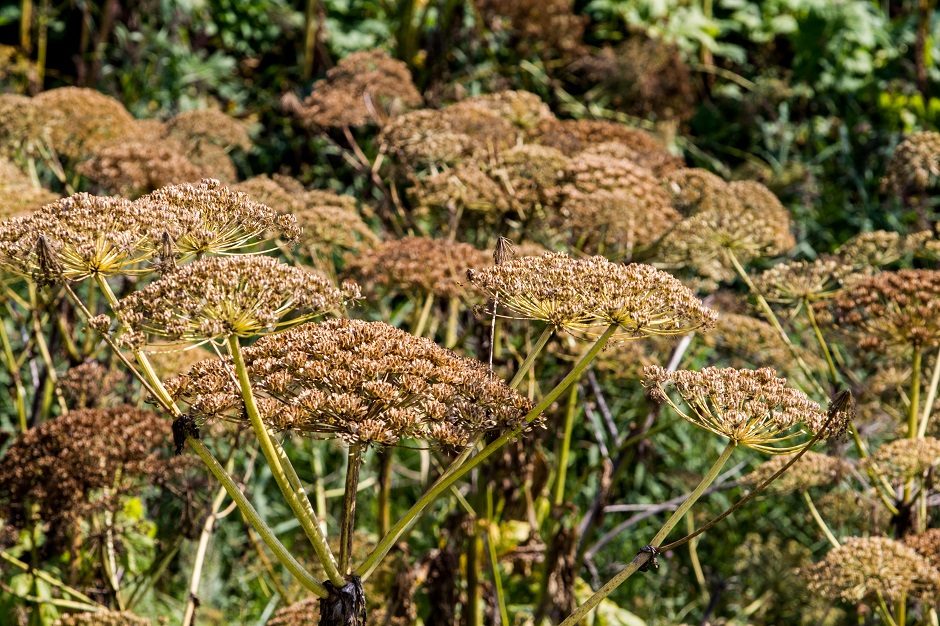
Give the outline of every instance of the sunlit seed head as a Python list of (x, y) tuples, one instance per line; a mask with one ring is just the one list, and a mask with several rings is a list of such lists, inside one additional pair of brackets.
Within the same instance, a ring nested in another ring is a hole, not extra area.
[(935, 184), (940, 176), (940, 132), (931, 131), (915, 132), (906, 137), (897, 147), (888, 164), (886, 176), (883, 180), (883, 186), (893, 193), (904, 196), (923, 192)]
[(32, 99), (48, 117), (48, 135), (52, 148), (61, 155), (75, 161), (90, 156), (99, 148), (134, 132), (134, 119), (120, 101), (91, 89), (72, 87), (62, 87), (41, 92)]
[(935, 568), (940, 568), (940, 528), (933, 528), (917, 534), (908, 535), (903, 538), (904, 543), (913, 549), (928, 560)]
[(150, 619), (138, 616), (128, 611), (121, 611), (103, 610), (92, 612), (66, 613), (62, 615), (53, 622), (53, 626), (152, 626), (153, 622)]
[(839, 256), (824, 256), (812, 261), (787, 261), (776, 264), (755, 277), (754, 282), (758, 289), (769, 301), (790, 306), (799, 305), (805, 302), (816, 302), (834, 297), (842, 285), (843, 278), (851, 272), (852, 268)]
[(548, 105), (537, 95), (533, 93), (519, 90), (506, 90), (485, 94), (472, 96), (461, 101), (451, 107), (458, 110), (463, 108), (476, 107), (497, 115), (508, 121), (518, 128), (525, 129), (532, 128), (540, 122), (554, 117)]
[(0, 155), (0, 220), (32, 212), (47, 204), (54, 202), (59, 196), (53, 192), (35, 185), (27, 173), (22, 170), (12, 162)]
[[(781, 494), (790, 493), (820, 487), (835, 487), (852, 469), (848, 462), (840, 458), (807, 450), (797, 461), (767, 487), (769, 493)], [(791, 459), (791, 455), (778, 455), (763, 463), (744, 477), (741, 481), (752, 487), (757, 487), (785, 466)]]
[(940, 465), (940, 440), (932, 437), (911, 439), (898, 439), (883, 445), (876, 450), (865, 462), (874, 467), (893, 481), (901, 483), (923, 475), (927, 471)]
[(216, 109), (202, 109), (181, 112), (169, 119), (166, 124), (166, 130), (168, 135), (177, 137), (190, 144), (210, 143), (226, 150), (238, 148), (244, 150), (251, 149), (252, 143), (246, 124)]
[(194, 164), (186, 157), (182, 146), (170, 141), (159, 139), (144, 141), (122, 141), (107, 145), (96, 151), (95, 155), (78, 166), (77, 171), (109, 193), (134, 198), (169, 184), (189, 182), (197, 182), (206, 176), (207, 172)]

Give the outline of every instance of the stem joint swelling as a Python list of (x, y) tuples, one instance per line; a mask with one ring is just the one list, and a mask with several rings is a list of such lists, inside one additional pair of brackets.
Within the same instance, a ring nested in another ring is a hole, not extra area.
[(350, 576), (341, 588), (328, 581), (324, 583), (328, 593), (326, 597), (320, 598), (319, 602), (320, 614), (319, 626), (365, 626), (367, 622), (367, 617), (365, 597), (361, 580), (358, 576)]

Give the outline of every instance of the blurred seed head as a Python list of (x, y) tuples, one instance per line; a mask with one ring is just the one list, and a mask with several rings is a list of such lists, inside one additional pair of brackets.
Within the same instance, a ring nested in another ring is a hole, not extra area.
[(694, 425), (726, 438), (740, 445), (771, 454), (789, 453), (800, 447), (791, 443), (804, 429), (816, 433), (826, 422), (826, 412), (802, 392), (788, 386), (785, 379), (776, 377), (775, 372), (768, 368), (752, 370), (707, 367), (700, 371), (681, 370), (670, 372), (658, 366), (649, 366), (644, 371), (644, 384), (655, 401), (668, 404), (682, 417)]
[(64, 613), (53, 622), (53, 626), (150, 626), (154, 623), (149, 619), (138, 616), (130, 612), (122, 611), (103, 610), (94, 612), (74, 613)]
[(167, 134), (172, 137), (177, 137), (189, 144), (195, 146), (205, 143), (214, 145), (227, 151), (234, 149), (248, 150), (253, 146), (246, 124), (216, 109), (201, 109), (182, 112), (171, 118), (166, 123)]
[(79, 409), (99, 406), (114, 389), (121, 377), (119, 372), (110, 370), (98, 361), (86, 361), (86, 362), (68, 369), (59, 377), (58, 384), (67, 400), (70, 408)]
[(139, 141), (131, 140), (108, 144), (97, 150), (93, 156), (79, 164), (77, 171), (109, 193), (134, 198), (164, 186), (176, 183), (197, 182), (207, 176), (207, 171), (197, 166), (185, 156), (183, 147), (175, 142), (162, 139)]
[[(851, 465), (843, 459), (811, 451), (807, 451), (788, 469), (767, 487), (768, 493), (783, 494), (801, 491), (818, 487), (835, 487), (851, 470)], [(778, 455), (765, 462), (743, 477), (742, 482), (752, 487), (757, 487), (786, 465), (791, 459), (791, 455)]]
[(908, 535), (903, 538), (904, 543), (929, 561), (933, 567), (940, 568), (940, 528), (933, 528), (918, 534)]
[[(462, 447), (484, 432), (515, 427), (529, 408), (529, 402), (495, 378), (482, 363), (458, 355), (426, 339), (415, 337), (381, 322), (366, 322), (338, 319), (304, 326), (264, 338), (242, 351), (263, 418), (273, 429), (340, 438), (348, 443), (392, 445), (404, 438), (413, 438), (440, 445)], [(191, 413), (205, 419), (221, 418), (244, 420), (242, 403), (229, 360), (216, 359), (195, 365), (189, 373), (167, 382), (173, 396), (186, 402)]]
[(885, 189), (899, 195), (904, 196), (923, 192), (932, 186), (940, 175), (940, 132), (925, 131), (913, 133), (905, 138), (897, 147), (888, 164), (885, 177), (882, 182)]
[(79, 160), (94, 154), (98, 148), (133, 134), (135, 121), (120, 101), (91, 89), (72, 87), (62, 87), (41, 92), (32, 99), (48, 118), (48, 131), (52, 149), (71, 160)]
[(880, 472), (896, 483), (902, 483), (922, 475), (927, 471), (940, 465), (940, 440), (932, 437), (911, 439), (903, 438), (885, 444), (878, 448), (865, 462), (870, 465), (876, 466)]
[(812, 261), (786, 261), (776, 264), (755, 277), (754, 282), (758, 289), (769, 301), (793, 307), (797, 307), (805, 302), (815, 302), (829, 299), (835, 296), (842, 285), (842, 281), (853, 269), (840, 256), (822, 256)]
[(342, 290), (335, 288), (326, 277), (313, 270), (287, 265), (271, 257), (251, 256), (212, 257), (195, 261), (135, 292), (120, 301), (117, 310), (132, 331), (129, 341), (142, 341), (154, 337), (185, 342), (198, 342), (228, 336), (247, 337), (275, 331), (342, 308), (349, 301), (358, 297), (358, 289), (350, 283)]
[(521, 129), (533, 128), (540, 122), (544, 120), (553, 119), (554, 115), (548, 105), (537, 95), (528, 91), (516, 90), (504, 90), (470, 97), (450, 106), (455, 110), (459, 110), (470, 107), (476, 107), (497, 115), (509, 122), (514, 126)]
[(0, 220), (31, 212), (58, 199), (58, 195), (44, 188), (34, 185), (28, 174), (20, 169), (16, 164), (0, 155)]
[(34, 158), (39, 156), (40, 146), (48, 142), (50, 121), (55, 116), (43, 111), (33, 98), (10, 93), (2, 93), (0, 97), (0, 117), (4, 122), (0, 129), (0, 158)]
[(544, 59), (565, 58), (580, 54), (583, 48), (582, 38), (588, 16), (578, 15), (573, 9), (571, 0), (474, 0), (474, 4), (482, 19), (492, 32), (508, 34), (511, 44), (519, 55), (524, 58), (534, 54)]
[(921, 231), (906, 235), (891, 231), (872, 231), (858, 234), (847, 241), (837, 249), (836, 254), (843, 259), (846, 265), (862, 270), (880, 268), (921, 252), (928, 241), (932, 239), (932, 233), (928, 231)]
[(886, 537), (852, 537), (845, 540), (843, 545), (830, 551), (823, 560), (803, 570), (810, 590), (825, 597), (838, 598), (848, 603), (875, 602), (879, 594), (888, 601), (902, 601), (906, 598), (921, 598), (929, 601), (940, 593), (940, 573), (922, 556), (900, 542)]

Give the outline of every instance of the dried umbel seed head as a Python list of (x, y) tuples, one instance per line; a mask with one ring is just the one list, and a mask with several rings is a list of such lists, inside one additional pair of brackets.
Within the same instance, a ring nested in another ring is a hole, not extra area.
[[(807, 451), (789, 468), (766, 488), (770, 493), (783, 494), (819, 487), (835, 487), (845, 475), (851, 471), (851, 465), (843, 459), (811, 451)], [(785, 466), (791, 459), (791, 455), (778, 455), (763, 463), (743, 478), (742, 482), (752, 487), (757, 487)]]
[(645, 264), (619, 265), (598, 256), (585, 259), (573, 259), (562, 253), (548, 253), (541, 256), (515, 259), (487, 269), (468, 272), (470, 283), (509, 311), (509, 316), (545, 321), (559, 329), (594, 334), (602, 327), (614, 324), (619, 327), (619, 335), (624, 338), (638, 338), (655, 335), (678, 335), (713, 326), (718, 314), (703, 305), (691, 291), (670, 275)]
[(886, 189), (903, 196), (923, 192), (935, 184), (940, 174), (940, 132), (926, 131), (911, 134), (898, 145), (888, 165), (883, 185)]
[(549, 119), (541, 122), (530, 134), (530, 140), (536, 143), (553, 147), (570, 156), (587, 151), (600, 144), (620, 144), (622, 150), (616, 157), (630, 160), (637, 164), (651, 170), (658, 178), (681, 166), (683, 161), (669, 153), (665, 146), (654, 136), (644, 131), (614, 122), (593, 120), (561, 120)]
[(912, 439), (899, 439), (882, 446), (865, 461), (873, 466), (896, 482), (904, 482), (940, 465), (940, 439), (931, 437)]
[[(407, 437), (448, 446), (464, 446), (484, 432), (516, 426), (528, 409), (528, 402), (492, 375), (482, 363), (457, 355), (426, 339), (415, 337), (381, 322), (366, 322), (336, 319), (316, 324), (307, 324), (283, 333), (264, 337), (242, 352), (263, 419), (274, 429), (341, 438), (348, 443), (392, 445)], [(220, 417), (244, 421), (243, 407), (229, 360), (212, 360), (195, 366), (188, 374), (168, 383), (172, 395), (188, 403), (192, 414), (206, 419)]]
[(571, 0), (475, 0), (473, 4), (488, 27), (495, 33), (506, 32), (520, 57), (524, 58), (534, 54), (544, 58), (566, 58), (580, 53), (583, 47), (582, 37), (588, 18), (575, 12)]
[(132, 134), (134, 129), (134, 119), (119, 101), (92, 89), (64, 87), (41, 92), (32, 99), (49, 117), (49, 137), (53, 150), (70, 159), (80, 159), (90, 156), (100, 147)]
[(708, 367), (700, 371), (680, 370), (672, 373), (656, 365), (644, 369), (644, 384), (653, 400), (668, 404), (681, 416), (692, 424), (726, 438), (740, 445), (770, 454), (791, 453), (801, 446), (788, 444), (803, 431), (818, 432), (826, 422), (826, 412), (802, 392), (787, 386), (787, 380), (776, 377), (774, 370), (767, 368), (752, 370)]
[(491, 265), (490, 254), (469, 244), (419, 237), (407, 237), (402, 239), (383, 242), (365, 255), (349, 258), (348, 269), (355, 278), (366, 285), (377, 285), (392, 291), (431, 294), (444, 298), (465, 297), (471, 294), (464, 284), (468, 268)]
[(904, 601), (909, 598), (935, 599), (940, 592), (940, 573), (922, 556), (900, 542), (886, 537), (852, 537), (845, 540), (843, 545), (830, 551), (822, 561), (804, 570), (811, 591), (832, 598), (836, 597), (848, 603), (875, 602), (880, 596), (889, 601)]
[(76, 613), (70, 613), (62, 615), (54, 622), (52, 626), (152, 626), (152, 620), (140, 617), (130, 612), (120, 611), (103, 610), (94, 612)]
[(113, 505), (114, 499), (134, 485), (136, 480), (162, 470), (161, 451), (165, 449), (169, 434), (169, 423), (155, 414), (130, 407), (111, 409), (90, 409), (73, 411), (35, 427), (18, 437), (0, 460), (0, 482), (4, 487), (0, 494), (0, 516), (19, 528), (40, 520), (50, 524), (50, 533), (56, 537), (68, 530), (70, 524), (80, 517)]
[(935, 568), (940, 568), (940, 528), (934, 528), (918, 534), (910, 535), (905, 536), (903, 540), (905, 544), (913, 549), (928, 560)]
[(31, 214), (0, 223), (0, 265), (9, 271), (25, 276), (36, 275), (44, 279), (55, 278), (78, 281), (97, 274), (105, 276), (143, 271), (145, 264), (152, 256), (161, 231), (173, 218), (153, 210), (144, 210), (125, 199), (117, 197), (102, 197), (79, 193), (52, 203)]
[(38, 156), (40, 146), (48, 142), (49, 115), (40, 108), (33, 99), (25, 96), (9, 93), (2, 93), (0, 97), (0, 117), (4, 122), (0, 129), (0, 157), (24, 157), (29, 158)]
[(247, 337), (281, 329), (342, 308), (348, 300), (358, 297), (358, 290), (352, 285), (344, 292), (334, 287), (327, 278), (312, 270), (290, 266), (270, 257), (253, 255), (201, 259), (185, 266), (121, 300), (117, 308), (125, 323), (135, 332), (147, 337), (162, 337), (173, 341), (194, 342), (229, 336)]
[(906, 236), (892, 231), (872, 231), (858, 234), (847, 241), (836, 250), (837, 255), (843, 259), (846, 265), (860, 269), (871, 268), (879, 268), (896, 262), (907, 256), (912, 256), (923, 248), (927, 241), (932, 238), (932, 233), (928, 231), (916, 232)]
[(206, 177), (207, 172), (193, 164), (183, 153), (182, 147), (174, 142), (163, 140), (123, 141), (107, 145), (98, 150), (93, 157), (79, 164), (77, 171), (108, 192), (131, 198), (135, 198), (158, 188), (175, 183), (196, 182)]
[(806, 302), (816, 302), (833, 298), (842, 286), (842, 279), (851, 272), (852, 268), (842, 258), (833, 256), (824, 256), (812, 261), (786, 261), (775, 265), (755, 277), (754, 282), (758, 289), (769, 301), (786, 305), (799, 305)]
[(207, 179), (195, 184), (181, 184), (161, 188), (137, 200), (134, 205), (138, 212), (162, 214), (169, 222), (166, 228), (179, 255), (183, 258), (203, 254), (232, 253), (256, 247), (260, 243), (276, 236), (291, 240), (299, 236), (299, 227), (294, 216), (279, 213), (267, 206), (254, 201), (245, 194), (230, 189), (217, 180)]
[(718, 176), (704, 169), (698, 168), (680, 168), (668, 173), (662, 180), (664, 186), (671, 195), (674, 207), (683, 214), (687, 216), (705, 210), (721, 209), (726, 210), (736, 210), (738, 202), (728, 190), (728, 183)]
[(372, 123), (383, 123), (386, 118), (421, 104), (422, 98), (414, 85), (409, 71), (403, 62), (393, 59), (380, 49), (354, 53), (342, 59), (337, 66), (327, 71), (326, 78), (315, 82), (312, 93), (305, 99), (297, 114), (306, 125), (321, 127), (354, 127)]
[(248, 151), (253, 145), (246, 125), (240, 121), (216, 109), (202, 109), (183, 112), (176, 115), (169, 120), (166, 125), (166, 131), (172, 137), (176, 137), (190, 144), (210, 143), (226, 150), (237, 148)]
[(835, 326), (855, 336), (859, 348), (896, 347), (906, 349), (912, 346), (929, 347), (940, 345), (940, 271), (928, 270), (901, 270), (895, 272), (887, 271), (854, 280), (831, 301), (831, 312)]
[(88, 361), (77, 366), (72, 367), (59, 377), (58, 383), (71, 408), (85, 408), (91, 406), (97, 406), (114, 388), (120, 378), (120, 373), (109, 369), (97, 361)]
[[(722, 310), (714, 329), (698, 338), (705, 345), (718, 351), (723, 361), (735, 367), (770, 367), (786, 373), (795, 376), (802, 374), (794, 364), (791, 350), (782, 340), (778, 332), (769, 323), (750, 315), (734, 313), (726, 313)], [(801, 355), (807, 363), (823, 365), (811, 352), (801, 351)]]
[(534, 127), (543, 120), (555, 118), (548, 105), (542, 101), (538, 95), (527, 91), (505, 90), (487, 94), (469, 97), (450, 107), (458, 110), (465, 107), (477, 107), (495, 114), (505, 119), (518, 128), (526, 129)]
[(23, 171), (12, 162), (0, 156), (0, 220), (31, 212), (58, 199), (58, 195), (34, 184), (27, 173)]
[(784, 253), (794, 245), (794, 239), (790, 231), (791, 221), (789, 213), (769, 191), (757, 182), (743, 181), (728, 185), (729, 194), (738, 202), (738, 207), (704, 209), (679, 222), (659, 245), (661, 262), (668, 267), (692, 267), (702, 275), (715, 280), (729, 280), (733, 275), (729, 252), (742, 264), (761, 256), (774, 256)]

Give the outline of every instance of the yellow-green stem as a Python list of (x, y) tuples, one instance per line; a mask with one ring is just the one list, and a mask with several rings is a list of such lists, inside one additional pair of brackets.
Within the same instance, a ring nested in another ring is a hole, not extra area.
[[(660, 547), (668, 535), (675, 526), (715, 480), (718, 476), (722, 468), (730, 458), (736, 447), (736, 442), (729, 442), (721, 454), (696, 487), (670, 517), (648, 545), (654, 548)], [(631, 563), (603, 586), (561, 623), (561, 626), (574, 626), (590, 613), (596, 606), (625, 581), (650, 560), (651, 553), (640, 551)]]
[(430, 291), (426, 296), (422, 307), (412, 329), (412, 334), (419, 337), (423, 336), (434, 302), (434, 294)]
[(318, 523), (311, 515), (312, 508), (304, 490), (291, 484), (286, 468), (291, 463), (281, 449), (279, 454), (271, 436), (260, 415), (251, 385), (246, 365), (242, 356), (238, 336), (228, 336), (227, 343), (239, 383), (246, 413), (276, 482), (291, 509), (311, 543), (329, 579), (334, 585), (341, 586), (345, 584), (344, 579), (337, 567), (336, 562)]
[(499, 568), (498, 556), (495, 544), (497, 530), (494, 519), (493, 502), (493, 493), (492, 486), (488, 486), (486, 492), (486, 507), (487, 517), (486, 521), (487, 535), (486, 541), (493, 574), (494, 588), (501, 620), (501, 625), (508, 626), (511, 624), (509, 617), (505, 595), (501, 575)]
[(356, 508), (358, 496), (359, 477), (363, 448), (362, 444), (354, 444), (349, 447), (347, 458), (347, 464), (341, 523), (339, 570), (342, 574), (347, 574), (350, 569), (351, 556), (353, 548), (353, 540), (355, 525)]
[(937, 352), (933, 371), (927, 396), (925, 400), (923, 411), (918, 425), (917, 438), (923, 438), (926, 434), (928, 423), (932, 413), (932, 409), (936, 399), (938, 388), (940, 385), (940, 351)]
[(97, 605), (103, 610), (105, 607), (81, 592), (77, 590), (51, 575), (43, 570), (34, 568), (5, 551), (0, 551), (0, 558), (20, 569), (51, 585), (60, 589), (69, 595), (80, 601), (85, 602), (91, 605)]
[(458, 327), (460, 308), (460, 302), (459, 298), (451, 297), (448, 303), (448, 318), (445, 339), (445, 347), (450, 349), (456, 345), (458, 340)]
[(606, 345), (618, 328), (618, 324), (611, 324), (588, 351), (557, 386), (548, 392), (542, 399), (521, 421), (519, 426), (503, 434), (470, 459), (462, 463), (438, 480), (396, 523), (392, 528), (380, 541), (362, 564), (357, 568), (356, 572), (364, 581), (370, 576), (374, 569), (403, 534), (414, 524), (421, 513), (454, 483), (480, 464), (496, 451), (520, 434), (550, 406), (567, 389), (578, 380), (596, 356)]
[(26, 408), (26, 390), (23, 384), (19, 369), (6, 328), (5, 320), (0, 320), (0, 341), (8, 373), (14, 385), (15, 391), (15, 403), (19, 425), (21, 432), (26, 432), (28, 428)]
[(918, 429), (919, 400), (920, 396), (920, 385), (922, 361), (922, 350), (920, 345), (914, 344), (913, 349), (912, 370), (910, 392), (910, 401), (908, 421), (908, 438), (912, 439), (917, 437)]
[(830, 350), (813, 311), (811, 303), (804, 299), (802, 304), (807, 313), (807, 316), (813, 329), (818, 344), (823, 354), (826, 361), (829, 375), (830, 383), (833, 389), (837, 388), (839, 380), (838, 373)]
[(247, 523), (255, 530), (280, 563), (297, 579), (299, 583), (318, 597), (324, 597), (328, 595), (326, 588), (315, 579), (293, 556), (280, 542), (241, 491), (233, 479), (224, 469), (201, 441), (189, 438), (187, 442), (188, 447), (200, 458), (216, 479), (222, 484), (229, 496), (235, 502)]
[(392, 478), (393, 448), (389, 447), (383, 447), (377, 450), (379, 491), (377, 497), (377, 510), (378, 532), (380, 536), (384, 536), (388, 531), (391, 524), (390, 513), (390, 497)]
[(546, 325), (533, 347), (529, 352), (513, 378), (509, 384), (510, 388), (516, 389), (530, 370), (536, 358), (541, 352), (554, 332), (554, 326), (550, 325)]
[(555, 485), (553, 503), (556, 507), (563, 504), (568, 461), (575, 417), (578, 412), (578, 383), (571, 385), (566, 409), (563, 436), (557, 462), (557, 475)]
[(812, 500), (808, 492), (805, 489), (802, 493), (803, 498), (809, 510), (812, 517), (832, 546), (836, 548), (841, 545), (831, 530), (822, 517)]

